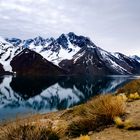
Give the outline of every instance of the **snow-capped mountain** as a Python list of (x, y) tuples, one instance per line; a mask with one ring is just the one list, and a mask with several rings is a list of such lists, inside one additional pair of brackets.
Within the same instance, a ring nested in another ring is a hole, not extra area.
[[(14, 38), (8, 39), (10, 38), (2, 39), (0, 37), (0, 58), (1, 56), (0, 62), (3, 66), (4, 70), (7, 71), (13, 72), (14, 66), (12, 68), (11, 63), (15, 56), (17, 61), (18, 59), (18, 54), (25, 49), (28, 49), (33, 51), (37, 53), (42, 56), (42, 57), (60, 68), (60, 67), (71, 74), (96, 74), (100, 75), (111, 74), (139, 74), (140, 72), (140, 64), (138, 60), (138, 59), (126, 56), (126, 55), (119, 53), (111, 53), (104, 50), (99, 47), (98, 47), (87, 37), (75, 35), (75, 34), (71, 32), (67, 34), (63, 34), (56, 39), (52, 38), (47, 38), (45, 39), (41, 37), (37, 37), (32, 39), (23, 40)], [(32, 59), (32, 63), (37, 60)], [(24, 64), (26, 62), (23, 62), (23, 66)]]
[(19, 39), (16, 40), (15, 38), (11, 39), (6, 39), (7, 41), (15, 46), (21, 46), (25, 48), (28, 48), (35, 51), (36, 52), (42, 55), (43, 57), (57, 65), (62, 61), (62, 60), (67, 59), (69, 60), (73, 58), (73, 57), (81, 48), (94, 47), (96, 46), (91, 42), (89, 38), (82, 36), (78, 36), (71, 32), (67, 34), (62, 34), (59, 38), (55, 39), (53, 38), (49, 38), (45, 39), (41, 37), (37, 37), (33, 39), (23, 40), (23, 41)]
[(132, 58), (138, 61), (139, 63), (140, 61), (140, 57), (136, 55), (133, 55)]
[(82, 49), (75, 55), (73, 59), (69, 60), (65, 60), (61, 61), (60, 66), (64, 68), (64, 69), (68, 69), (70, 72), (71, 73), (81, 74), (84, 73), (95, 74), (99, 75), (112, 74), (133, 74), (140, 73), (140, 63), (134, 59), (128, 57), (124, 55), (120, 54), (121, 56), (120, 58), (117, 56), (102, 49), (98, 47), (93, 47), (95, 48), (90, 48)]
[(12, 45), (12, 44), (8, 42), (2, 38), (0, 36), (0, 64), (2, 64), (5, 71), (7, 71), (12, 72), (12, 68), (10, 64), (10, 63), (14, 56), (15, 56), (20, 52), (22, 51), (22, 47), (20, 46), (17, 47)]

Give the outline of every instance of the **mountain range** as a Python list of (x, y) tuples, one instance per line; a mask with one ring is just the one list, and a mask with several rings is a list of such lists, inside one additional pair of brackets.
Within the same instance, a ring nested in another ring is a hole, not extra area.
[(16, 38), (4, 38), (0, 37), (0, 74), (11, 74), (15, 73), (18, 75), (45, 75), (49, 76), (62, 75), (78, 75), (83, 74), (104, 75), (110, 75), (114, 74), (118, 75), (125, 74), (140, 74), (140, 57), (136, 56), (127, 56), (123, 54), (118, 52), (112, 53), (105, 50), (97, 46), (92, 42), (90, 38), (82, 36), (77, 35), (72, 32), (60, 35), (57, 39), (51, 37), (45, 39), (40, 36), (32, 39), (23, 40)]

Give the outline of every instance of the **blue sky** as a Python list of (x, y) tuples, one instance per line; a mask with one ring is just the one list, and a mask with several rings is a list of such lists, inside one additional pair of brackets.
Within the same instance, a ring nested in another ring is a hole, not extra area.
[(46, 38), (51, 36), (56, 37), (63, 33), (67, 33), (72, 31), (80, 35), (84, 35), (90, 37), (95, 44), (106, 50), (113, 52), (119, 51), (128, 55), (136, 54), (140, 55), (140, 0), (0, 0), (0, 36), (7, 37), (17, 37), (23, 39), (32, 38), (40, 35)]

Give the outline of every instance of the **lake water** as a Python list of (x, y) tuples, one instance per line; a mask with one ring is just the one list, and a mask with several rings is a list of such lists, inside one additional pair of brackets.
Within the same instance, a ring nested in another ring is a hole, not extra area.
[(102, 94), (106, 93), (113, 92), (118, 88), (122, 86), (126, 83), (134, 79), (140, 78), (137, 76), (109, 76), (103, 77), (83, 76), (61, 77), (44, 77), (36, 78), (22, 77), (2, 76), (4, 77), (0, 77), (0, 121), (9, 119), (14, 118), (18, 115), (22, 115), (22, 116), (29, 113), (42, 113), (60, 110), (74, 106), (78, 104), (84, 103), (92, 97), (98, 94)]

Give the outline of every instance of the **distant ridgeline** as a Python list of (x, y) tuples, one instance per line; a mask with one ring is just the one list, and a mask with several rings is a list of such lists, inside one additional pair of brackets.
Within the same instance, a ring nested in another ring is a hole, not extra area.
[(123, 54), (119, 53), (111, 53), (104, 50), (97, 46), (87, 37), (75, 35), (75, 34), (71, 32), (67, 34), (63, 34), (56, 39), (50, 38), (45, 39), (41, 37), (37, 37), (33, 39), (21, 40), (22, 39), (13, 38), (9, 39), (9, 38), (4, 39), (0, 37), (0, 74), (10, 74), (15, 73), (18, 75), (38, 75), (36, 76), (44, 75), (48, 76), (71, 75), (87, 74), (98, 75), (107, 75), (135, 74), (140, 74), (140, 58), (137, 56), (129, 57)]

